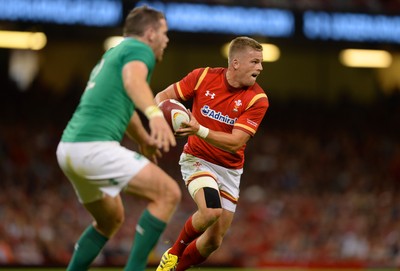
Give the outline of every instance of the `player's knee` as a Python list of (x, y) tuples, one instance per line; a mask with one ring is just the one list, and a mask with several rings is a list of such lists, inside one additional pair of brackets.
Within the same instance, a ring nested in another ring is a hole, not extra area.
[(209, 239), (208, 245), (210, 250), (213, 251), (217, 250), (221, 245), (222, 243), (223, 238), (221, 236), (217, 235), (213, 236), (211, 236), (213, 237)]
[(179, 204), (180, 201), (182, 196), (181, 190), (177, 183), (174, 181), (173, 181), (170, 186), (169, 189), (169, 193), (170, 199), (172, 204), (175, 205)]
[(115, 212), (113, 216), (100, 220), (96, 220), (96, 228), (104, 235), (108, 237), (111, 237), (119, 230), (125, 219), (125, 218), (124, 214), (119, 212)]
[(163, 201), (163, 203), (171, 206), (175, 206), (180, 203), (181, 197), (181, 191), (177, 183), (177, 182), (172, 179), (171, 179), (167, 181), (165, 187), (162, 189), (161, 190)]
[(213, 234), (207, 236), (204, 244), (203, 245), (203, 252), (208, 255), (209, 255), (220, 247), (222, 243), (223, 237), (219, 235), (215, 234)]
[(218, 220), (222, 213), (222, 209), (221, 208), (217, 209), (213, 208), (205, 208), (199, 210), (199, 214), (204, 222), (206, 224), (203, 226), (207, 227), (211, 225), (217, 220)]

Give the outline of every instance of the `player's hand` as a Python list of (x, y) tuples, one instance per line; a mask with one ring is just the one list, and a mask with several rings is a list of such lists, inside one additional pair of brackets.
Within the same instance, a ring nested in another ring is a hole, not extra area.
[(145, 144), (139, 145), (139, 149), (140, 153), (150, 160), (156, 164), (158, 164), (157, 158), (161, 158), (162, 156), (162, 154), (160, 150), (158, 149), (156, 144), (155, 141), (150, 140), (147, 144)]
[(166, 120), (161, 116), (157, 116), (152, 118), (149, 120), (149, 125), (151, 133), (150, 134), (152, 140), (154, 140), (155, 144), (156, 145), (158, 149), (162, 149), (165, 153), (169, 151), (171, 146), (173, 147), (176, 146), (176, 140), (174, 135)]
[(190, 110), (188, 110), (189, 114), (190, 120), (188, 123), (184, 122), (182, 123), (182, 127), (178, 129), (175, 133), (176, 136), (179, 137), (183, 137), (196, 134), (199, 129), (199, 125), (200, 126), (197, 120), (195, 119)]

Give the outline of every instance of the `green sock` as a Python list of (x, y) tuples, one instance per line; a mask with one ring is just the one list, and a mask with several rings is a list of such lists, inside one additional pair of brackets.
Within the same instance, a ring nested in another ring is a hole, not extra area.
[(152, 250), (156, 244), (160, 236), (166, 227), (166, 223), (160, 220), (155, 217), (146, 209), (142, 214), (136, 227), (136, 231), (132, 249), (128, 259), (127, 265), (125, 267), (124, 271), (144, 271), (146, 267), (149, 255)]
[(108, 238), (99, 233), (91, 224), (82, 234), (76, 244), (72, 258), (67, 268), (67, 271), (79, 271), (88, 270), (91, 264), (95, 259), (102, 249), (108, 240)]

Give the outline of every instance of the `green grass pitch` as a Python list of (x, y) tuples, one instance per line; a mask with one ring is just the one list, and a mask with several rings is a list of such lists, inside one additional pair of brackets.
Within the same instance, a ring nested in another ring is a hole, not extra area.
[[(280, 267), (278, 268), (254, 269), (248, 268), (213, 268), (197, 267), (189, 269), (195, 271), (399, 271), (399, 269), (393, 268), (367, 268), (363, 269), (351, 268), (337, 268), (339, 269), (331, 268), (301, 268), (303, 267), (285, 268)], [(66, 269), (60, 268), (48, 268), (44, 267), (30, 268), (25, 268), (3, 267), (0, 266), (0, 271), (62, 271)], [(123, 271), (123, 268), (92, 268), (88, 271)], [(156, 267), (152, 268), (146, 269), (146, 271), (155, 271)]]
[[(44, 267), (28, 268), (0, 267), (0, 271), (62, 271), (66, 269), (60, 268), (48, 268)], [(196, 271), (194, 270), (201, 271), (272, 271), (272, 269), (239, 269), (233, 268), (235, 269), (229, 268), (209, 268), (196, 267), (189, 269), (194, 271)], [(120, 268), (92, 268), (88, 271), (121, 271), (124, 269)], [(151, 268), (145, 270), (147, 271), (155, 271), (156, 267), (149, 269)], [(286, 270), (278, 269), (282, 271), (286, 271), (287, 269)], [(296, 269), (296, 271), (301, 271), (298, 269)]]

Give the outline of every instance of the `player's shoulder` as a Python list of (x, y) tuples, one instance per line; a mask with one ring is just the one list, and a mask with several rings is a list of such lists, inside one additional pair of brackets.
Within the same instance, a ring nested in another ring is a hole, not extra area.
[(258, 103), (264, 103), (268, 106), (269, 104), (268, 97), (266, 93), (262, 87), (257, 83), (256, 83), (252, 86), (251, 91), (251, 97), (252, 95), (251, 103), (253, 104), (257, 102)]
[(187, 78), (191, 78), (195, 80), (197, 82), (196, 85), (196, 90), (200, 85), (204, 85), (203, 82), (212, 82), (214, 81), (216, 77), (222, 77), (224, 74), (224, 68), (217, 68), (203, 67), (201, 68), (197, 68), (188, 74)]
[(151, 49), (151, 47), (145, 43), (141, 41), (134, 38), (127, 37), (123, 39), (116, 47), (137, 47)]
[(131, 38), (126, 38), (116, 46), (113, 48), (121, 55), (134, 55), (150, 57), (154, 54), (150, 46), (138, 40)]
[(226, 69), (227, 68), (219, 67), (209, 67), (208, 69), (208, 73), (211, 74), (215, 74), (219, 75), (224, 74), (224, 73)]
[(265, 95), (263, 96), (267, 97), (267, 95), (263, 88), (257, 83), (256, 83), (250, 88), (252, 95)]
[(192, 73), (197, 75), (198, 77), (202, 76), (213, 75), (217, 75), (224, 74), (225, 68), (219, 67), (201, 67), (193, 70)]

